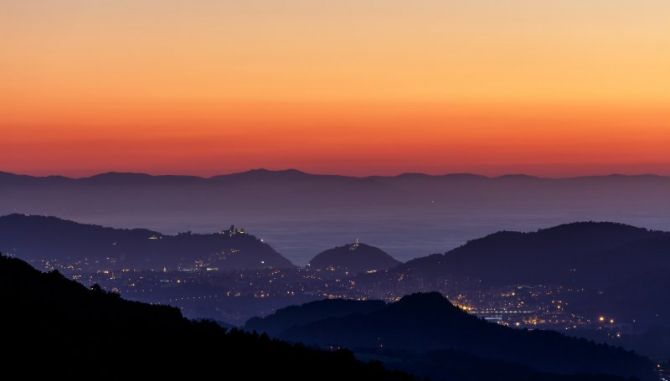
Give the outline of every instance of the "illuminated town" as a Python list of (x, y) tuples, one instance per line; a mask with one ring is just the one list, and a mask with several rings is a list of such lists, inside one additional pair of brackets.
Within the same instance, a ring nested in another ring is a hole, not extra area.
[[(88, 285), (97, 284), (126, 298), (146, 302), (167, 304), (181, 308), (185, 314), (238, 324), (253, 316), (269, 314), (278, 308), (314, 300), (339, 298), (360, 300), (379, 299), (389, 302), (397, 301), (404, 295), (416, 292), (439, 291), (460, 308), (485, 320), (520, 329), (548, 329), (564, 331), (598, 330), (613, 340), (635, 331), (635, 322), (621, 322), (605, 311), (595, 314), (585, 313), (574, 308), (571, 301), (579, 298), (587, 290), (547, 285), (511, 285), (500, 288), (479, 287), (477, 282), (455, 284), (445, 281), (442, 287), (429, 288), (419, 281), (406, 285), (407, 276), (402, 274), (391, 288), (386, 284), (371, 287), (368, 278), (378, 271), (356, 275), (338, 274), (333, 267), (323, 271), (313, 271), (309, 267), (292, 269), (271, 269), (222, 272), (205, 260), (196, 260), (192, 267), (177, 269), (140, 270), (127, 268), (113, 270), (116, 259), (107, 257), (107, 263), (96, 263), (102, 268), (94, 272), (86, 272), (81, 270), (92, 265), (87, 260), (66, 264), (51, 260), (44, 260), (34, 264), (46, 270), (58, 270), (70, 278)], [(238, 307), (230, 308), (234, 304)]]

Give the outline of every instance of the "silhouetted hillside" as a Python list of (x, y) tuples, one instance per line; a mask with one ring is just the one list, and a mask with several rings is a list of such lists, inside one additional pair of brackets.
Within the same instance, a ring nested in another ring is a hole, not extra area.
[[(548, 285), (565, 290), (575, 290), (565, 296), (570, 312), (592, 319), (604, 313), (615, 318), (627, 331), (622, 343), (635, 343), (632, 347), (650, 355), (668, 354), (668, 338), (643, 333), (648, 329), (667, 331), (670, 305), (662, 302), (668, 290), (667, 276), (670, 272), (670, 234), (613, 223), (582, 222), (563, 225), (530, 233), (502, 232), (477, 239), (444, 254), (437, 254), (413, 260), (382, 273), (360, 275), (355, 279), (357, 287), (371, 291), (368, 295), (384, 295), (391, 290), (400, 293), (438, 290), (453, 295), (465, 289), (494, 293), (503, 288), (530, 285)], [(640, 339), (626, 341), (634, 336)]]
[(670, 268), (670, 234), (613, 223), (582, 222), (563, 225), (530, 233), (500, 232), (475, 240), (448, 252), (415, 259), (391, 270), (395, 274), (411, 274), (429, 283), (437, 279), (478, 279), (489, 285), (530, 283), (535, 284), (548, 283), (604, 286), (608, 282), (637, 273), (642, 273), (661, 268)]
[[(364, 353), (404, 369), (415, 371), (419, 369), (441, 369), (444, 373), (418, 374), (432, 376), (437, 374), (450, 375), (455, 379), (471, 379), (457, 376), (474, 372), (470, 367), (473, 363), (489, 365), (479, 371), (486, 373), (496, 367), (486, 361), (505, 365), (511, 379), (534, 372), (564, 374), (607, 374), (653, 380), (653, 365), (646, 359), (627, 351), (578, 339), (566, 337), (554, 332), (517, 330), (484, 321), (459, 309), (437, 293), (408, 295), (395, 303), (364, 313), (357, 313), (341, 317), (330, 317), (287, 329), (277, 337), (292, 341), (325, 347), (330, 346), (350, 348), (357, 353)], [(458, 366), (457, 358), (470, 358), (463, 366)], [(318, 305), (312, 303), (307, 309), (310, 316)], [(264, 320), (274, 330), (272, 317)], [(255, 325), (262, 331), (262, 321)], [(294, 316), (300, 313), (292, 310)]]
[(354, 314), (368, 313), (383, 308), (386, 304), (382, 301), (362, 301), (338, 299), (332, 299), (307, 303), (299, 306), (291, 306), (280, 309), (268, 317), (262, 318), (252, 318), (245, 324), (244, 329), (250, 331), (255, 331), (275, 336), (280, 334), (289, 329), (325, 319), (330, 318), (347, 316)]
[(379, 248), (356, 242), (324, 251), (319, 254), (312, 259), (309, 264), (310, 268), (319, 271), (325, 272), (329, 271), (337, 273), (345, 273), (352, 275), (364, 272), (372, 272), (389, 269), (401, 263)]
[(117, 229), (98, 226), (81, 224), (53, 217), (31, 216), (13, 214), (0, 218), (0, 250), (26, 260), (38, 261), (47, 258), (54, 267), (73, 265), (85, 269), (98, 270), (102, 268), (118, 269), (127, 267), (145, 269), (210, 267), (223, 271), (232, 270), (268, 268), (286, 268), (294, 266), (271, 247), (252, 235), (234, 227), (216, 234), (201, 234), (183, 233), (176, 235), (167, 235), (144, 229)]
[(2, 372), (15, 378), (28, 379), (39, 377), (96, 380), (145, 379), (223, 379), (342, 380), (349, 379), (384, 380), (410, 380), (406, 375), (384, 371), (379, 364), (366, 364), (355, 360), (352, 354), (346, 351), (324, 352), (271, 340), (266, 337), (234, 331), (228, 331), (211, 322), (193, 322), (183, 318), (177, 309), (126, 301), (114, 294), (107, 293), (97, 288), (90, 290), (55, 273), (40, 273), (22, 261), (2, 256), (0, 260), (0, 299), (2, 303), (0, 318), (0, 334), (2, 338)]
[(611, 286), (588, 294), (584, 297), (573, 302), (571, 308), (595, 316), (603, 311), (611, 311), (618, 321), (633, 322), (637, 329), (620, 338), (608, 337), (606, 333), (597, 331), (589, 332), (584, 331), (573, 334), (596, 339), (605, 342), (612, 342), (654, 358), (667, 358), (670, 351), (670, 303), (666, 302), (670, 288), (670, 278), (667, 268), (660, 267), (657, 271), (636, 274), (633, 270), (630, 276), (616, 279), (611, 281)]

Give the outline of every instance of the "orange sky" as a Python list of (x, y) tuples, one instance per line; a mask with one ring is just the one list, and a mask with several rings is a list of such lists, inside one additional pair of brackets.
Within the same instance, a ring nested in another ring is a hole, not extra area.
[(256, 168), (297, 168), (314, 172), (366, 175), (420, 171), (433, 173), (464, 172), (495, 174), (519, 172), (551, 176), (609, 173), (670, 173), (670, 2), (663, 0), (419, 0), (410, 2), (395, 0), (276, 0), (183, 0), (8, 0), (0, 3), (0, 170), (26, 173), (82, 175), (111, 170), (207, 175)]

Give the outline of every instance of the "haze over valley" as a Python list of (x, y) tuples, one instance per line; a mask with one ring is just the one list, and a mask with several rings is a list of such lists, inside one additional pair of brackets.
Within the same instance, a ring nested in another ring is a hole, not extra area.
[(380, 247), (398, 259), (406, 260), (454, 248), (470, 240), (501, 230), (529, 231), (575, 221), (610, 221), (670, 231), (670, 223), (665, 217), (670, 211), (670, 178), (659, 176), (628, 176), (618, 175), (552, 179), (527, 176), (506, 176), (494, 178), (463, 174), (436, 176), (411, 174), (389, 177), (352, 177), (309, 174), (294, 170), (277, 171), (253, 170), (246, 172), (209, 178), (113, 173), (78, 179), (58, 177), (36, 177), (7, 174), (0, 175), (0, 214), (23, 213), (57, 216), (75, 221), (122, 228), (141, 227), (167, 234), (183, 232), (214, 233), (235, 225), (253, 232), (298, 265), (305, 265), (315, 253), (357, 239)]
[(0, 378), (30, 379), (103, 380), (462, 381), (670, 381), (670, 0), (415, 0), (113, 0), (1, 0), (0, 9)]

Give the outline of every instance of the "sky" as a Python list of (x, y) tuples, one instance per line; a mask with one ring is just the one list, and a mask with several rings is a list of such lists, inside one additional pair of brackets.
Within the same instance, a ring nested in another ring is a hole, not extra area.
[(670, 174), (670, 3), (666, 0), (378, 0), (187, 0), (2, 0), (0, 10), (0, 171), (78, 176), (110, 171), (212, 175), (262, 167), (273, 169), (296, 168), (311, 172), (365, 176), (374, 174), (472, 172), (490, 175), (521, 173), (557, 177), (591, 174), (642, 173)]

